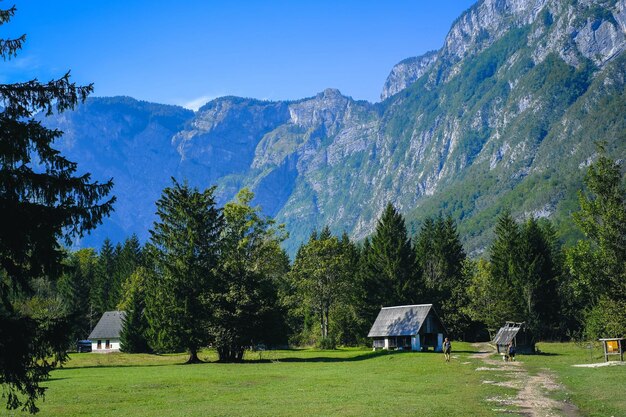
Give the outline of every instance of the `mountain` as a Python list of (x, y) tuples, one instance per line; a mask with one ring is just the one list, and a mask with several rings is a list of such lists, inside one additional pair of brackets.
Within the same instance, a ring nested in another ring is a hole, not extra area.
[(102, 180), (113, 176), (118, 203), (113, 217), (81, 244), (94, 244), (107, 235), (119, 239), (135, 231), (144, 240), (154, 212), (154, 202), (171, 176), (188, 179), (191, 184), (206, 187), (217, 183), (221, 203), (229, 199), (243, 186), (251, 187), (266, 213), (285, 223), (291, 235), (286, 244), (291, 253), (312, 229), (328, 224), (335, 233), (345, 231), (358, 240), (370, 234), (382, 209), (389, 200), (407, 215), (414, 232), (426, 215), (450, 214), (457, 220), (468, 251), (478, 253), (489, 243), (496, 214), (508, 207), (517, 218), (532, 216), (553, 218), (565, 239), (575, 236), (569, 215), (576, 206), (576, 192), (581, 186), (585, 168), (595, 156), (595, 141), (605, 141), (608, 153), (617, 159), (626, 156), (625, 79), (626, 0), (480, 0), (453, 23), (442, 49), (402, 61), (393, 68), (383, 88), (380, 104), (354, 100), (331, 88), (303, 100), (273, 102), (227, 96), (211, 101), (195, 113), (176, 107), (139, 102), (128, 98), (92, 98), (75, 112), (53, 117), (45, 122), (67, 132), (59, 147), (83, 168)]

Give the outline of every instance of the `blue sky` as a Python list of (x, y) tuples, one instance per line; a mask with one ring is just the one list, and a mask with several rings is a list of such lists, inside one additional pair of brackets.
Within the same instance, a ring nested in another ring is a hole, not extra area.
[(1, 0), (0, 8), (16, 4), (18, 11), (12, 22), (0, 27), (0, 39), (27, 34), (27, 43), (17, 59), (2, 64), (0, 83), (14, 82), (36, 77), (43, 81), (60, 76), (70, 68), (75, 82), (95, 84), (95, 96), (127, 95), (144, 100), (195, 107), (217, 96), (232, 95), (274, 100), (309, 97), (331, 86), (354, 98), (377, 101), (383, 84), (392, 66), (402, 59), (440, 48), (453, 20), (473, 4), (474, 0), (352, 1), (252, 1), (70, 0)]

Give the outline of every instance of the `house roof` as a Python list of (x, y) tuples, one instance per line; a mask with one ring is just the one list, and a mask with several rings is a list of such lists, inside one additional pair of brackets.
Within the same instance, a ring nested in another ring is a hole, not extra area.
[(423, 304), (419, 305), (413, 305), (389, 307), (382, 307), (367, 337), (404, 336), (409, 336), (417, 334), (423, 323), (428, 315), (432, 308), (432, 304)]
[(507, 322), (504, 326), (500, 328), (494, 338), (493, 343), (499, 345), (507, 345), (513, 340), (524, 324), (524, 323)]
[(121, 333), (123, 320), (125, 316), (125, 311), (109, 311), (104, 313), (89, 336), (89, 339), (119, 338)]

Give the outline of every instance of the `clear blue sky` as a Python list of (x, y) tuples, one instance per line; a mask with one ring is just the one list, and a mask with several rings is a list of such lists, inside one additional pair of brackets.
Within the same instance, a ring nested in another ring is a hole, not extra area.
[(71, 69), (75, 82), (95, 84), (95, 96), (128, 95), (142, 100), (190, 106), (224, 94), (275, 100), (309, 97), (326, 88), (333, 87), (354, 98), (377, 101), (385, 79), (394, 64), (405, 58), (440, 48), (453, 20), (473, 4), (474, 0), (300, 1), (218, 1), (182, 0), (178, 1), (144, 0), (1, 0), (0, 7), (6, 8), (15, 3), (18, 9), (13, 21), (0, 27), (0, 39), (27, 33), (27, 43), (17, 59), (2, 64), (1, 83), (20, 81), (36, 77), (44, 82)]

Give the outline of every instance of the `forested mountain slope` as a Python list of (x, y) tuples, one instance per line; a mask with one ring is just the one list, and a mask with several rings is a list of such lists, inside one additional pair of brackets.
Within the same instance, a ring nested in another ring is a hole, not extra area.
[(467, 248), (476, 254), (488, 242), (497, 212), (509, 207), (515, 216), (546, 216), (555, 220), (566, 237), (572, 230), (569, 219), (585, 167), (595, 155), (594, 141), (605, 141), (610, 155), (621, 159), (626, 153), (625, 41), (626, 25), (626, 1), (480, 0), (454, 22), (441, 50), (405, 60), (393, 69), (381, 95), (384, 101), (374, 104), (352, 99), (331, 88), (311, 98), (290, 102), (270, 102), (232, 97), (217, 98), (195, 113), (176, 107), (138, 102), (128, 98), (92, 99), (77, 111), (46, 121), (67, 133), (59, 147), (83, 169), (104, 180), (113, 175), (118, 202), (113, 217), (82, 244), (95, 244), (108, 235), (115, 240), (135, 232), (144, 240), (154, 212), (154, 202), (172, 175), (203, 187), (218, 183), (221, 201), (229, 200), (240, 187), (250, 186), (266, 213), (285, 223), (291, 235), (287, 244), (292, 251), (313, 229), (328, 224), (334, 232), (347, 231), (354, 239), (368, 236), (385, 204), (391, 200), (418, 228), (421, 218), (443, 212), (456, 218)]

